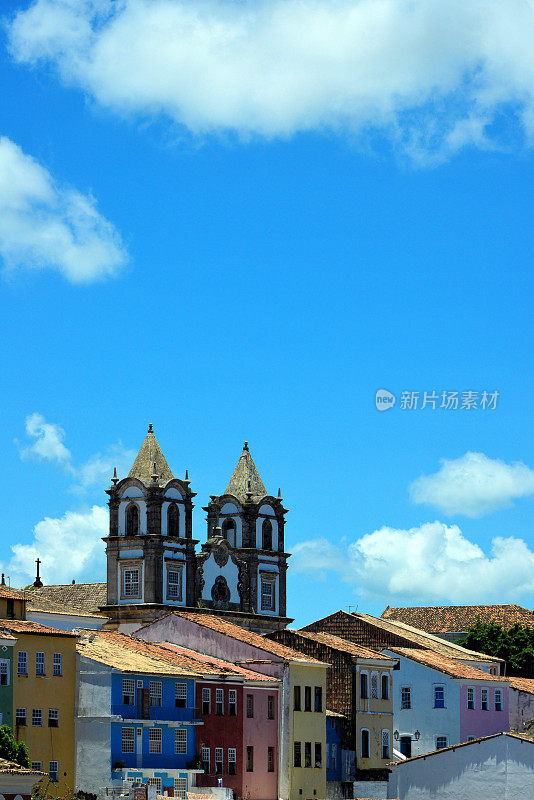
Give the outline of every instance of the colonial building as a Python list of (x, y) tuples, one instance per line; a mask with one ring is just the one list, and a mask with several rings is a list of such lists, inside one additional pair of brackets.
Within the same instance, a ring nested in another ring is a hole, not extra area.
[(111, 626), (126, 631), (132, 631), (174, 609), (187, 608), (206, 613), (220, 614), (247, 628), (262, 632), (284, 627), (290, 621), (286, 617), (286, 575), (288, 554), (284, 551), (284, 517), (286, 513), (279, 490), (276, 497), (267, 492), (246, 444), (223, 495), (212, 495), (207, 506), (207, 537), (199, 554), (194, 550), (199, 541), (193, 538), (192, 514), (194, 494), (186, 471), (184, 479), (174, 477), (150, 424), (148, 432), (128, 476), (121, 480), (115, 475), (108, 490), (110, 514), (109, 536), (105, 537), (107, 560), (107, 596), (102, 611), (109, 618)]

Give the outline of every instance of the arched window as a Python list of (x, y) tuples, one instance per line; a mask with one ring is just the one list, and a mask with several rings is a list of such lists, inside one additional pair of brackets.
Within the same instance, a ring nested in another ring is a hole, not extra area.
[(234, 519), (228, 518), (223, 521), (222, 528), (222, 534), (229, 542), (232, 546), (236, 547), (236, 524)]
[(270, 520), (266, 519), (262, 525), (262, 549), (267, 550), (273, 550), (272, 533), (272, 524)]
[(178, 507), (175, 503), (171, 503), (168, 509), (167, 514), (167, 536), (179, 537), (179, 511)]
[(126, 536), (135, 536), (139, 534), (139, 509), (135, 503), (131, 503), (126, 510)]

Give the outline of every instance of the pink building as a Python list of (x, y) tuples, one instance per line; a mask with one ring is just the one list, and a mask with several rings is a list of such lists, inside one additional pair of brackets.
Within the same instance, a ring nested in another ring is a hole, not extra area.
[(494, 678), (489, 685), (484, 683), (484, 678), (478, 681), (462, 682), (460, 686), (460, 742), (466, 742), (472, 739), (509, 730), (509, 690), (508, 683)]

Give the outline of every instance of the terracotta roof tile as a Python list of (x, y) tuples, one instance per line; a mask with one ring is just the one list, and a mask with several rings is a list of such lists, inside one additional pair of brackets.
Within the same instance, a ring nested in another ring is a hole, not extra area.
[(534, 694), (534, 679), (530, 678), (517, 677), (513, 676), (509, 676), (508, 679), (510, 683), (510, 687), (517, 690), (522, 691), (529, 693)]
[(0, 598), (15, 599), (24, 600), (26, 596), (24, 591), (18, 590), (6, 585), (0, 585)]
[(33, 597), (28, 595), (27, 606), (27, 613), (32, 612), (36, 613), (41, 612), (68, 616), (85, 617), (93, 618), (103, 623), (107, 619), (100, 614), (81, 609), (77, 607), (58, 602), (42, 596)]
[(44, 773), (40, 771), (31, 769), (29, 768), (23, 767), (16, 763), (2, 758), (0, 758), (0, 773), (7, 774), (35, 775), (43, 775)]
[(9, 631), (15, 634), (33, 634), (61, 636), (76, 638), (76, 635), (56, 628), (27, 620), (20, 620), (0, 619), (0, 627)]
[(442, 606), (430, 607), (387, 607), (382, 613), (381, 618), (403, 622), (425, 631), (433, 633), (444, 633), (465, 632), (476, 623), (478, 617), (484, 623), (495, 622), (507, 630), (517, 623), (523, 626), (534, 628), (534, 613), (529, 609), (513, 604), (503, 605)]
[(337, 636), (331, 634), (320, 632), (312, 632), (300, 630), (287, 629), (288, 631), (304, 638), (324, 645), (338, 651), (347, 653), (356, 657), (383, 660), (388, 660), (388, 657), (368, 648)]
[(129, 635), (114, 632), (102, 632), (98, 631), (82, 636), (77, 643), (77, 651), (81, 655), (124, 672), (135, 673), (143, 673), (163, 675), (177, 675), (195, 677), (199, 675), (198, 671), (191, 668), (187, 660), (176, 657), (156, 645), (142, 646), (149, 644), (132, 639)]
[(45, 599), (79, 609), (81, 611), (88, 611), (92, 613), (98, 613), (100, 607), (106, 605), (107, 599), (107, 583), (80, 583), (78, 584), (50, 585), (38, 589), (31, 587), (27, 590), (27, 598), (29, 602), (35, 597), (36, 600), (40, 598)]
[(508, 682), (508, 678), (491, 675), (481, 669), (476, 668), (457, 660), (437, 653), (430, 650), (392, 646), (384, 649), (418, 662), (456, 678), (472, 680), (483, 680), (487, 682)]

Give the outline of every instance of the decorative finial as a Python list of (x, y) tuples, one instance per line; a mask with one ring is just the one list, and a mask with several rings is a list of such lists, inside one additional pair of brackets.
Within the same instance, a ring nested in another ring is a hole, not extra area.
[(75, 579), (72, 579), (72, 585), (75, 585)]
[(114, 471), (114, 473), (112, 478), (112, 482), (115, 486), (119, 480), (117, 476), (117, 469), (115, 466)]
[(210, 495), (210, 500), (211, 502), (215, 502), (217, 499), (217, 495)]
[(248, 445), (248, 441), (245, 441), (244, 444), (243, 450), (248, 452), (249, 448)]
[(278, 499), (282, 500), (281, 490), (282, 489), (278, 488)]
[(4, 586), (5, 586), (5, 576), (3, 572), (1, 575), (1, 585)]
[(149, 423), (148, 429), (148, 433), (153, 433), (153, 427), (152, 423)]
[(153, 471), (151, 477), (153, 482), (156, 483), (158, 479), (158, 475), (156, 466), (156, 462), (153, 462)]
[(184, 483), (189, 484), (190, 482), (188, 474), (188, 469), (186, 469), (185, 474), (185, 476)]

